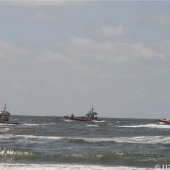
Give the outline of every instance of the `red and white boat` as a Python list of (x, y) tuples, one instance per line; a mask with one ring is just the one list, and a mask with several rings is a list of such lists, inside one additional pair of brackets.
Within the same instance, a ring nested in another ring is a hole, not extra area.
[(92, 121), (90, 119), (85, 116), (74, 116), (74, 114), (70, 115), (72, 116), (65, 116), (65, 119), (73, 120), (80, 121)]
[(159, 122), (166, 124), (170, 124), (170, 119), (163, 119), (159, 120)]
[(86, 122), (91, 121), (93, 122), (94, 120), (94, 122), (99, 121), (103, 121), (97, 118), (97, 113), (93, 111), (93, 106), (92, 109), (84, 116), (76, 116), (73, 114), (70, 116), (66, 115), (68, 116), (64, 116), (65, 119), (79, 121), (88, 121)]

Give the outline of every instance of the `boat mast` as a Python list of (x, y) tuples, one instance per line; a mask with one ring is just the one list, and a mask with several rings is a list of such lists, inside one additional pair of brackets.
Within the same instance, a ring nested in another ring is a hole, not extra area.
[(5, 103), (4, 110), (5, 112), (6, 110), (6, 105)]

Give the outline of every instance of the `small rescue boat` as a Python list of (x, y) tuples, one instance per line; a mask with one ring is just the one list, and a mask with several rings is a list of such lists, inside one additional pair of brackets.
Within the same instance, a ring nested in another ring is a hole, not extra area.
[(10, 117), (10, 111), (9, 113), (6, 109), (6, 105), (5, 103), (4, 109), (0, 111), (0, 124), (18, 124), (18, 122), (14, 120), (11, 120)]
[(170, 124), (170, 119), (163, 119), (159, 120), (159, 122), (166, 124)]
[(74, 114), (72, 114), (71, 116), (67, 116), (69, 115), (63, 117), (66, 119), (78, 121), (86, 121), (89, 122), (87, 121), (93, 122), (94, 121), (98, 122), (99, 121), (103, 121), (97, 118), (97, 113), (93, 111), (93, 106), (92, 109), (84, 116), (74, 116)]

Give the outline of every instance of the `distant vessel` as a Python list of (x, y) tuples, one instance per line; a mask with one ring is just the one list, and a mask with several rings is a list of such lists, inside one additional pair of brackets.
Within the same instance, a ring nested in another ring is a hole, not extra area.
[(4, 109), (0, 111), (0, 123), (7, 124), (17, 124), (19, 123), (14, 120), (10, 120), (10, 111), (9, 113), (6, 109), (6, 105), (5, 103)]
[(170, 119), (163, 119), (159, 120), (159, 122), (167, 124), (170, 124)]
[(97, 118), (97, 113), (92, 110), (94, 110), (92, 106), (92, 109), (84, 116), (74, 116), (74, 114), (73, 114), (70, 116), (65, 116), (65, 119), (73, 120), (80, 121), (92, 121), (96, 122), (99, 121), (103, 121)]

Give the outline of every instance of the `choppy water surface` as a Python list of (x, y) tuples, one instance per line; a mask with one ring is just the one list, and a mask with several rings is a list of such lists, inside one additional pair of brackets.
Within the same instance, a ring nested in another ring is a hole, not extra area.
[(158, 123), (158, 120), (138, 119), (112, 119), (108, 118), (103, 122), (98, 123), (65, 121), (63, 117), (42, 117), (20, 116), (14, 118), (17, 118), (20, 124), (18, 125), (6, 125), (0, 124), (0, 168), (4, 169), (27, 169), (92, 169), (96, 170), (103, 169), (155, 169), (155, 164), (164, 165), (170, 165), (170, 125), (162, 125)]

